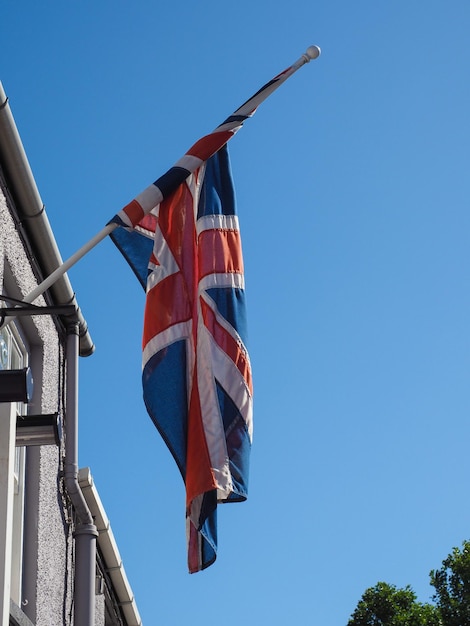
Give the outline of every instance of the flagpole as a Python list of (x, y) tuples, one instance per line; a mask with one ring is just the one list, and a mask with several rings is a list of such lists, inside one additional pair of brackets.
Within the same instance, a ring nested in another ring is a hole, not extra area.
[[(176, 164), (180, 172), (187, 172), (184, 177), (188, 176), (199, 167), (201, 161), (206, 160), (221, 148), (242, 125), (244, 120), (252, 116), (260, 104), (301, 67), (320, 56), (321, 50), (317, 45), (311, 45), (296, 62), (265, 85), (213, 131), (212, 136), (218, 135), (226, 137), (222, 144), (206, 140), (211, 136), (207, 136), (197, 142)], [(43, 293), (94, 247), (110, 234), (119, 225), (115, 222), (110, 222), (87, 243), (55, 270), (23, 299), (25, 303), (32, 303), (37, 297)], [(138, 196), (139, 200), (146, 198), (147, 207), (142, 207), (146, 213), (159, 203), (164, 197), (158, 185), (176, 168), (173, 167), (152, 185), (146, 189)], [(165, 196), (169, 193), (167, 187)]]
[(33, 290), (25, 296), (23, 301), (26, 303), (31, 303), (44, 292), (62, 276), (75, 264), (89, 252), (93, 248), (110, 234), (118, 225), (115, 223), (111, 223), (107, 225), (98, 233), (84, 245), (57, 268)]
[(299, 69), (304, 65), (308, 63), (312, 60), (316, 59), (321, 55), (321, 50), (319, 46), (314, 45), (307, 47), (307, 49), (296, 62), (269, 82), (245, 103), (237, 109), (231, 117), (241, 114), (243, 110), (248, 114), (248, 107), (252, 108), (250, 109), (253, 114), (257, 107), (283, 83)]

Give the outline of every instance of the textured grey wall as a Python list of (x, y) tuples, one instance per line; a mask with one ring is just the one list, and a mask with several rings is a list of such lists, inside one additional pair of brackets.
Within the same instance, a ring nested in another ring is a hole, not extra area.
[[(35, 461), (26, 465), (30, 471), (35, 467), (36, 471), (28, 479), (27, 515), (37, 523), (28, 525), (28, 532), (37, 535), (29, 537), (29, 541), (36, 543), (37, 570), (36, 585), (36, 598), (22, 598), (24, 610), (37, 626), (64, 626), (64, 615), (70, 613), (71, 599), (71, 576), (67, 575), (66, 568), (71, 562), (71, 537), (59, 491), (59, 472), (61, 464), (61, 447), (43, 446), (31, 453)], [(58, 410), (58, 393), (60, 372), (63, 362), (57, 329), (50, 316), (35, 316), (29, 321), (21, 322), (24, 336), (33, 355), (31, 365), (34, 382), (33, 402), (28, 409), (31, 413), (50, 413)], [(7, 205), (4, 187), (0, 196), (0, 256), (1, 262), (0, 279), (5, 282), (5, 291), (16, 297), (23, 297), (38, 284), (24, 249), (23, 243)], [(44, 300), (41, 296), (35, 303), (45, 305)], [(32, 489), (37, 491), (36, 497), (30, 497)], [(32, 584), (28, 593), (32, 592)]]
[[(22, 600), (22, 610), (36, 626), (67, 626), (72, 624), (73, 565), (72, 514), (64, 496), (60, 472), (63, 466), (63, 441), (61, 447), (49, 446), (28, 449), (27, 454), (27, 521), (25, 528), (27, 549), (25, 553), (28, 573)], [(34, 392), (33, 401), (29, 408), (30, 413), (52, 413), (62, 409), (60, 391), (64, 375), (64, 354), (56, 326), (49, 316), (36, 316), (21, 323), (23, 333), (31, 351), (31, 366), (34, 379)], [(11, 201), (0, 170), (0, 285), (3, 291), (14, 297), (22, 297), (31, 291), (37, 283), (16, 225), (8, 208)], [(104, 625), (104, 603), (102, 597), (97, 597), (96, 626)], [(35, 304), (46, 304), (41, 296), (36, 300)]]

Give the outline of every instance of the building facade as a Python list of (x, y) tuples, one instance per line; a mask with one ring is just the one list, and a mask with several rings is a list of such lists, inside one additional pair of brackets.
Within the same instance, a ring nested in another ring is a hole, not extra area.
[(77, 358), (92, 355), (94, 345), (66, 274), (38, 296), (38, 285), (61, 264), (61, 258), (15, 124), (6, 95), (0, 82), (0, 626), (139, 626), (141, 621), (110, 526), (89, 469), (79, 470), (77, 464)]

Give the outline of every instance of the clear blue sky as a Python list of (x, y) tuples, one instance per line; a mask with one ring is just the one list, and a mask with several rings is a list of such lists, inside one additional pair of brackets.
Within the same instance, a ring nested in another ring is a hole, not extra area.
[(255, 383), (255, 427), (249, 501), (219, 510), (219, 559), (209, 570), (190, 577), (186, 570), (183, 485), (176, 467), (147, 416), (141, 397), (140, 352), (143, 291), (111, 242), (107, 240), (68, 273), (96, 345), (96, 354), (80, 361), (80, 465), (90, 466), (109, 517), (145, 625), (285, 625), (344, 626), (364, 590), (380, 580), (413, 587), (423, 602), (431, 598), (428, 571), (438, 566), (453, 547), (470, 537), (470, 273), (469, 269), (470, 7), (468, 0), (430, 1), (247, 2), (157, 3), (146, 0), (63, 3), (6, 0), (2, 5), (0, 74), (62, 255), (65, 259), (103, 227), (118, 210), (173, 164), (195, 140), (215, 127), (260, 86), (299, 57), (309, 44), (319, 44), (323, 56), (300, 70), (267, 101), (230, 143), (245, 257), (250, 347)]

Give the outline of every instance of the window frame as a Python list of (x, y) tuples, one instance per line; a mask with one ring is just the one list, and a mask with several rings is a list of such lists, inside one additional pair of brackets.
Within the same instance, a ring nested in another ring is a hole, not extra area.
[[(23, 541), (25, 494), (25, 462), (26, 452), (25, 447), (15, 447), (14, 471), (13, 504), (12, 548), (11, 569), (10, 597), (19, 607), (21, 604), (23, 557)], [(28, 347), (17, 325), (14, 322), (0, 328), (0, 369), (21, 369), (29, 365), (29, 352)], [(16, 413), (21, 416), (26, 410), (25, 403), (17, 402), (16, 407)]]

